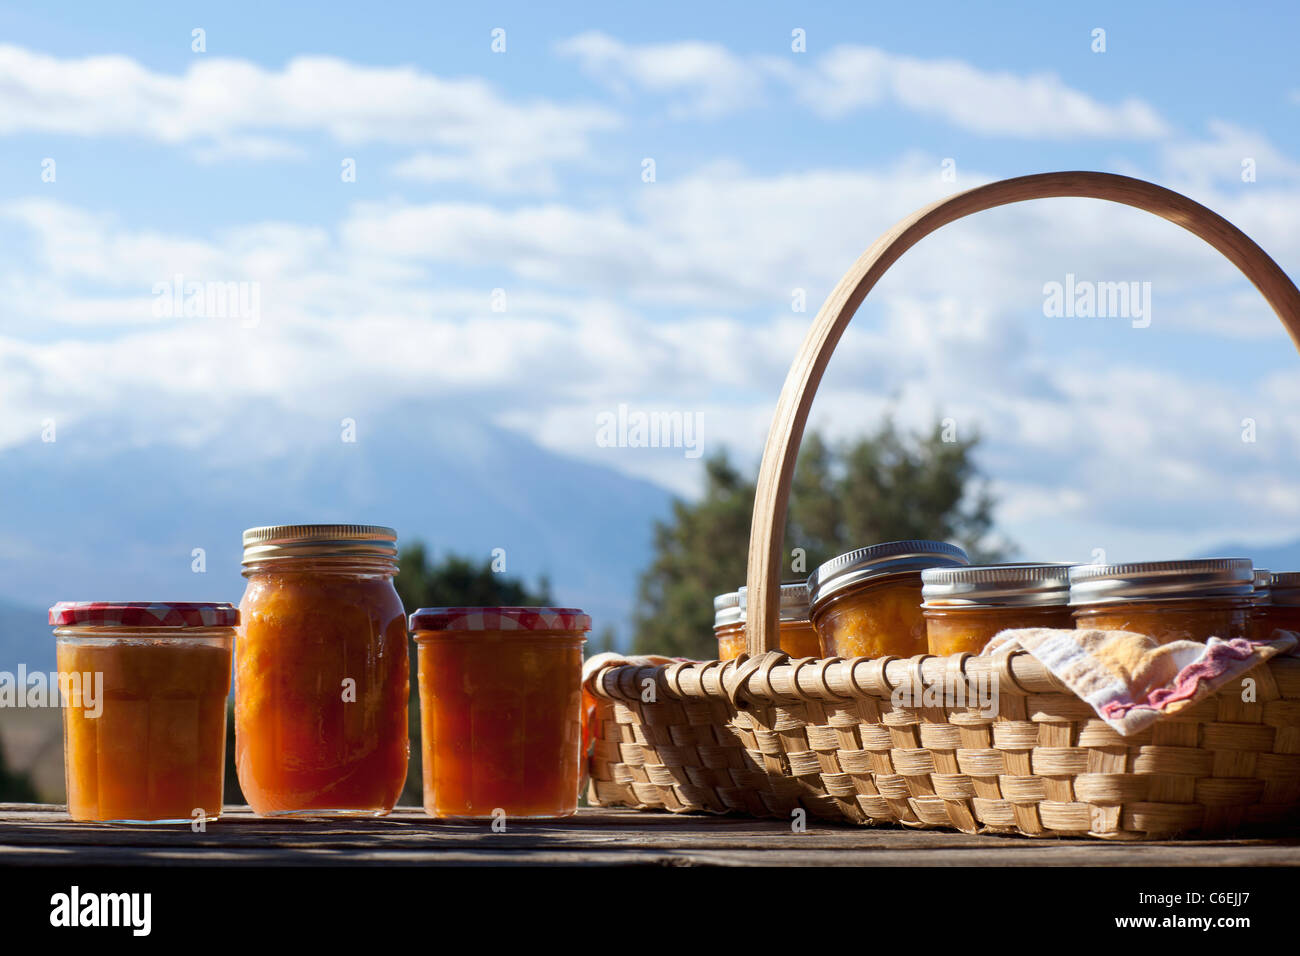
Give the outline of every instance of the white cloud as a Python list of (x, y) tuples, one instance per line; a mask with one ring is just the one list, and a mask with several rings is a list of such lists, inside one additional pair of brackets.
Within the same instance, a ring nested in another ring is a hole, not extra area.
[(1104, 104), (1049, 73), (1018, 74), (1007, 71), (988, 71), (956, 59), (926, 59), (894, 54), (873, 47), (840, 45), (815, 61), (810, 69), (797, 68), (790, 60), (771, 61), (809, 107), (834, 118), (856, 110), (892, 104), (923, 115), (936, 116), (956, 126), (978, 133), (1032, 139), (1059, 139), (1092, 137), (1150, 139), (1165, 136), (1169, 129), (1153, 107), (1133, 97), (1115, 105)]
[(622, 93), (636, 87), (675, 98), (669, 109), (673, 115), (711, 117), (757, 105), (762, 93), (763, 77), (756, 68), (720, 44), (689, 41), (632, 46), (598, 31), (588, 31), (560, 43), (556, 48), (560, 55), (576, 59), (585, 72)]
[(559, 53), (576, 59), (584, 71), (620, 93), (636, 89), (671, 97), (670, 114), (714, 116), (759, 105), (774, 81), (820, 115), (834, 119), (856, 111), (894, 105), (981, 134), (1030, 139), (1110, 138), (1147, 140), (1167, 136), (1169, 129), (1154, 107), (1134, 97), (1114, 105), (1103, 103), (1051, 73), (1024, 74), (985, 70), (960, 60), (911, 57), (861, 45), (840, 45), (821, 56), (777, 57), (736, 55), (720, 44), (691, 41), (640, 45), (628, 44), (598, 31), (588, 31), (558, 45)]
[(513, 188), (519, 180), (546, 183), (550, 164), (580, 158), (588, 151), (592, 134), (617, 126), (618, 117), (602, 107), (507, 99), (478, 78), (446, 79), (411, 66), (371, 67), (328, 56), (299, 56), (277, 71), (240, 59), (204, 57), (180, 75), (155, 72), (128, 56), (112, 55), (65, 59), (0, 43), (0, 135), (28, 132), (107, 137), (134, 136), (168, 144), (191, 146), (200, 160), (300, 156), (297, 135), (318, 133), (345, 147), (373, 143), (417, 147), (442, 160), (445, 174), (492, 187)]

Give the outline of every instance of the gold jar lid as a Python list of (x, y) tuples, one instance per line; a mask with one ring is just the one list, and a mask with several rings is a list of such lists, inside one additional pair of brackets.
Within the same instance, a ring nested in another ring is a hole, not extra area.
[(274, 525), (251, 528), (243, 532), (243, 565), (246, 575), (250, 566), (291, 559), (336, 558), (351, 558), (366, 562), (396, 566), (397, 551), (395, 530), (384, 526), (349, 524), (304, 524), (300, 525)]

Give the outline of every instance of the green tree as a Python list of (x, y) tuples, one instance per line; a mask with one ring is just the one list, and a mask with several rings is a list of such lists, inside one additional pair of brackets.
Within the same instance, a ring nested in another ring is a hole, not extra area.
[[(399, 572), (395, 581), (397, 591), (408, 614), (422, 607), (445, 607), (548, 606), (553, 604), (549, 581), (543, 576), (535, 589), (514, 578), (493, 570), (491, 560), (479, 564), (458, 555), (447, 555), (435, 563), (422, 543), (416, 542), (404, 548), (399, 557)], [(421, 728), (418, 690), (416, 646), (412, 640), (409, 646), (411, 665), (409, 716), (411, 755), (407, 781), (398, 803), (419, 806), (422, 802)]]
[[(803, 561), (786, 561), (786, 580), (799, 580), (822, 562), (844, 552), (876, 542), (914, 538), (945, 540), (962, 545), (977, 563), (1002, 560), (1007, 546), (992, 539), (993, 499), (972, 458), (979, 436), (951, 441), (938, 422), (927, 431), (905, 432), (889, 417), (873, 433), (834, 446), (814, 432), (803, 440), (792, 488), (785, 538), (787, 556), (802, 548)], [(712, 632), (712, 597), (744, 584), (755, 483), (742, 477), (723, 450), (706, 459), (705, 492), (698, 502), (674, 501), (671, 519), (654, 527), (654, 560), (641, 577), (633, 647), (636, 652), (709, 659), (717, 654)]]

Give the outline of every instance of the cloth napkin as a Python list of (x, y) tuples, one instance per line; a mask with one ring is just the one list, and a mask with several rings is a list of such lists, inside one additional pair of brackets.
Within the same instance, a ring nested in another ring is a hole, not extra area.
[(1124, 631), (1031, 628), (1005, 630), (996, 635), (982, 653), (986, 655), (1006, 655), (1023, 650), (1035, 657), (1122, 736), (1134, 735), (1161, 718), (1190, 707), (1242, 674), (1274, 656), (1298, 651), (1297, 634), (1276, 629), (1269, 641), (1225, 640), (1213, 637), (1206, 643), (1182, 640), (1160, 645), (1150, 636)]

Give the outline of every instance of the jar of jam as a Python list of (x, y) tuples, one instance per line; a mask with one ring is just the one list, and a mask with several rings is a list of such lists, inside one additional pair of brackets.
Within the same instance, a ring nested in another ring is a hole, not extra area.
[(432, 816), (445, 819), (558, 818), (573, 814), (577, 807), (581, 758), (581, 692), (582, 648), (591, 618), (577, 608), (499, 607), (494, 608), (424, 608), (410, 615), (417, 648), (422, 740), (424, 809)]
[(1260, 639), (1269, 640), (1275, 628), (1295, 632), (1300, 638), (1300, 572), (1279, 572), (1270, 574), (1268, 602), (1260, 607)]
[(922, 610), (922, 571), (928, 568), (964, 566), (970, 562), (965, 552), (957, 546), (937, 541), (910, 540), (885, 543), (849, 552), (821, 565), (809, 578), (808, 585), (811, 600), (810, 617), (820, 637), (822, 655), (848, 658), (888, 656), (908, 657), (927, 652), (926, 625)]
[(284, 525), (255, 528), (244, 532), (243, 572), (249, 581), (241, 604), (242, 622), (236, 652), (236, 761), (240, 785), (251, 807), (261, 815), (381, 816), (393, 809), (407, 776), (409, 671), (404, 610), (392, 582), (397, 569), (395, 532), (388, 528), (364, 525)]
[(1070, 568), (1070, 599), (1077, 628), (1130, 631), (1148, 635), (1163, 645), (1180, 639), (1204, 643), (1212, 636), (1225, 640), (1248, 637), (1254, 586), (1253, 568), (1250, 559), (1234, 558), (1207, 559), (1110, 565), (1083, 565)]
[(1248, 626), (1251, 641), (1267, 641), (1270, 630), (1266, 630), (1268, 614), (1271, 601), (1271, 572), (1266, 569), (1254, 568), (1253, 573), (1253, 586)]
[(929, 654), (941, 656), (960, 653), (979, 654), (998, 632), (1012, 628), (1073, 628), (1074, 624), (1069, 602), (1069, 564), (1012, 564), (928, 569), (922, 572), (922, 596)]
[(63, 717), (68, 812), (73, 820), (121, 823), (188, 823), (219, 818), (222, 809), (227, 711), (237, 610), (229, 604), (64, 602), (51, 607), (48, 618), (57, 640), (57, 667), (66, 688)]
[(737, 658), (746, 651), (745, 615), (740, 607), (738, 590), (716, 595), (714, 601), (715, 618), (714, 623), (714, 631), (718, 644), (718, 659), (723, 661)]
[[(803, 581), (780, 585), (779, 627), (780, 649), (792, 658), (820, 657), (820, 643), (817, 633), (810, 620), (807, 586)], [(719, 660), (730, 660), (738, 657), (747, 650), (746, 640), (747, 588), (743, 586), (737, 591), (719, 595), (714, 599), (715, 615), (714, 628), (719, 647)]]

